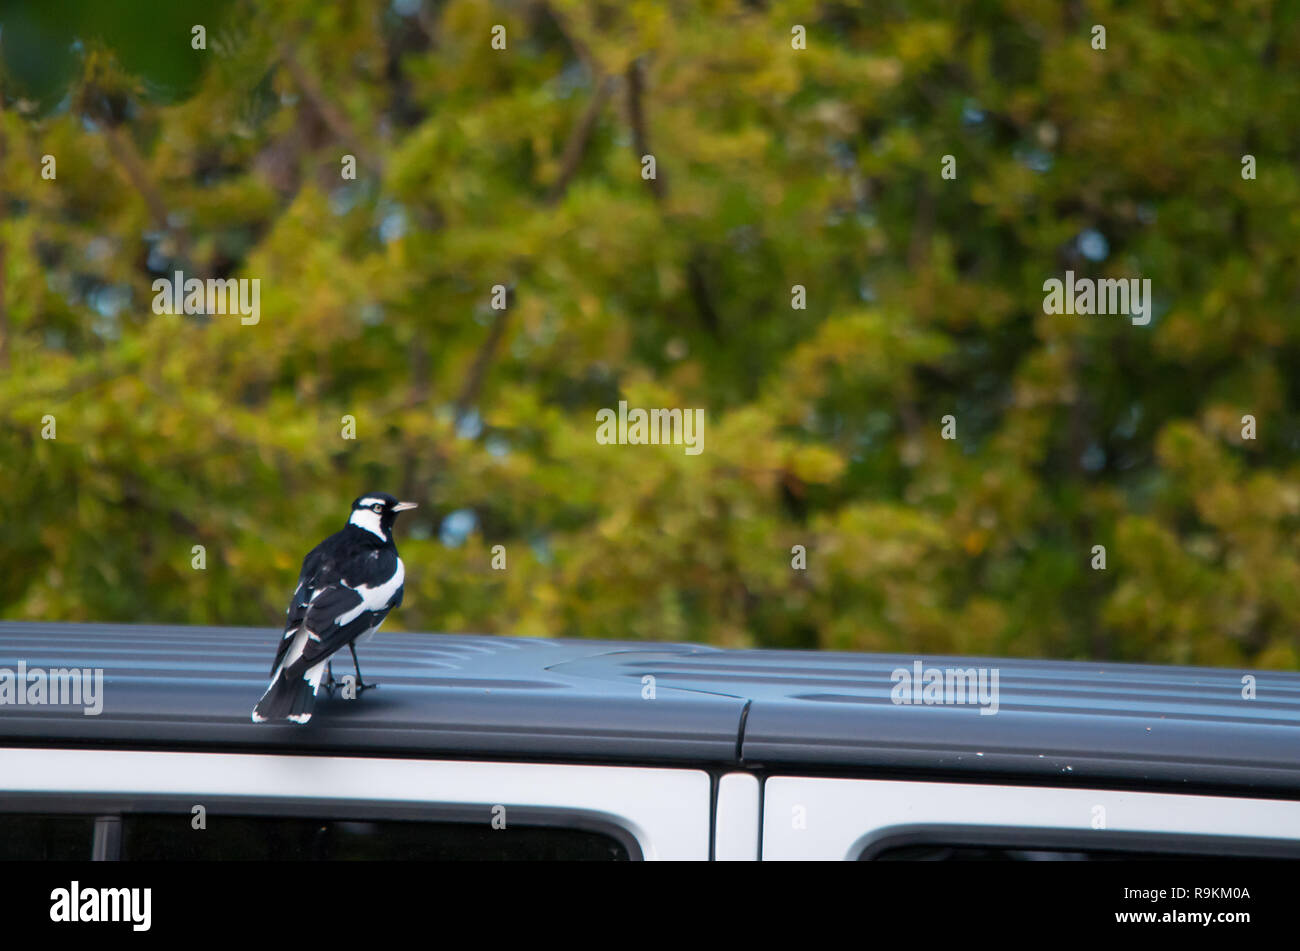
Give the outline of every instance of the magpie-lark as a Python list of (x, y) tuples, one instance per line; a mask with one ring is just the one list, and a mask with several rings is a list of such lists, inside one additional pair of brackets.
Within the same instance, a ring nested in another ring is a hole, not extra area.
[[(386, 493), (370, 493), (355, 499), (346, 527), (318, 544), (305, 558), (297, 587), (289, 605), (284, 632), (272, 667), (271, 684), (252, 712), (253, 722), (287, 719), (300, 724), (311, 719), (315, 698), (332, 656), (345, 646), (350, 649), (357, 674), (357, 693), (379, 685), (363, 683), (353, 643), (374, 633), (392, 608), (402, 604), (404, 569), (391, 534), (398, 513), (417, 507), (413, 502), (401, 502)], [(330, 669), (324, 686), (332, 692), (335, 682)]]

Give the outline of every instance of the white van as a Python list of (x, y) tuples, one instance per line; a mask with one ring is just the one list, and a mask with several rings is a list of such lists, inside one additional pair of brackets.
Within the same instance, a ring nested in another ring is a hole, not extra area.
[(66, 690), (0, 694), (0, 859), (205, 860), (345, 859), (840, 860), (1230, 856), (1300, 857), (1300, 678), (1298, 674), (1090, 663), (721, 649), (698, 645), (383, 633), (363, 647), (366, 673), (381, 686), (354, 700), (322, 696), (309, 725), (254, 725), (248, 713), (264, 688), (276, 633), (265, 630), (76, 624), (0, 623), (0, 670), (33, 685), (39, 672), (102, 672), (101, 695), (71, 704)]

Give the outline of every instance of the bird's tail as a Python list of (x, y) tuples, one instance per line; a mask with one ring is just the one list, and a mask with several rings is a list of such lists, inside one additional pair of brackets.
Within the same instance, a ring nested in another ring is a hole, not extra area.
[(297, 665), (281, 669), (253, 710), (252, 719), (255, 723), (287, 719), (300, 725), (309, 721), (314, 708), (318, 681), (314, 682), (310, 671), (294, 669)]

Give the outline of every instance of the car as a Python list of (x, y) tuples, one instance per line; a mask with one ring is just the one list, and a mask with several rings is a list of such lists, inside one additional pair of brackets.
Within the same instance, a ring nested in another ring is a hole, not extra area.
[[(0, 859), (489, 859), (716, 860), (1079, 859), (1200, 856), (1300, 857), (1300, 674), (1110, 663), (724, 648), (693, 644), (382, 632), (360, 650), (366, 676), (381, 686), (355, 699), (322, 694), (310, 724), (254, 724), (248, 714), (266, 685), (276, 632), (248, 628), (0, 622), (0, 676), (46, 688), (0, 695)], [(68, 685), (79, 671), (86, 677), (81, 703), (68, 702)]]

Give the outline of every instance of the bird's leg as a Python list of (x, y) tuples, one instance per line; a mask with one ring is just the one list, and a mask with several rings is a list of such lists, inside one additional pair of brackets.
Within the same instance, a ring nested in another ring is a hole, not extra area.
[(356, 689), (358, 697), (365, 689), (370, 689), (379, 686), (376, 682), (368, 684), (364, 683), (360, 672), (354, 645), (349, 642), (349, 648), (351, 652), (357, 676), (357, 685)]
[(327, 661), (326, 677), (322, 682), (322, 686), (327, 692), (331, 698), (338, 684), (332, 673), (332, 663)]

